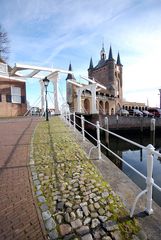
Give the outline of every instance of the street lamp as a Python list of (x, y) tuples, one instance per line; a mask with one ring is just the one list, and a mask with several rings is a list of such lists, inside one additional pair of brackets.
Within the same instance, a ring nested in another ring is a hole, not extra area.
[(46, 121), (50, 120), (48, 118), (48, 107), (47, 94), (47, 89), (49, 82), (49, 81), (46, 76), (43, 80), (43, 81), (45, 88), (45, 94), (46, 108)]

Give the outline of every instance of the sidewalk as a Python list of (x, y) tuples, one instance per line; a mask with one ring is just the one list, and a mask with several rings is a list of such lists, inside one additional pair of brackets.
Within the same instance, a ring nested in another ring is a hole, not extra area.
[(37, 197), (38, 204), (41, 210), (43, 220), (50, 239), (57, 239), (66, 240), (70, 239), (79, 240), (140, 240), (138, 239), (147, 240), (146, 236), (144, 232), (140, 230), (139, 224), (135, 220), (131, 220), (127, 211), (121, 200), (111, 188), (109, 184), (105, 182), (98, 170), (87, 157), (87, 156), (73, 137), (73, 131), (61, 121), (59, 117), (55, 117), (48, 122), (41, 122), (36, 130), (34, 137), (32, 147), (33, 145), (30, 163), (33, 164), (31, 168), (33, 181), (35, 188), (35, 193)]
[(0, 120), (0, 239), (11, 240), (24, 240), (28, 239), (35, 240), (41, 240), (46, 239), (43, 232), (39, 219), (32, 192), (30, 172), (28, 168), (29, 158), (29, 154), (31, 137), (37, 123), (37, 119), (27, 118), (17, 118), (19, 119)]

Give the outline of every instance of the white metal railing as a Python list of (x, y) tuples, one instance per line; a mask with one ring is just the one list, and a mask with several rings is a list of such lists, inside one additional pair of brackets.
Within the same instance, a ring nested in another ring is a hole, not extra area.
[[(89, 156), (90, 158), (91, 151), (95, 148), (99, 149), (98, 150), (98, 157), (99, 161), (102, 158), (101, 153), (101, 146), (107, 150), (120, 160), (139, 175), (146, 180), (146, 188), (137, 195), (135, 199), (130, 213), (130, 217), (133, 217), (136, 205), (138, 201), (142, 195), (147, 194), (146, 202), (146, 206), (145, 210), (148, 215), (149, 213), (149, 215), (153, 213), (152, 204), (152, 191), (153, 186), (158, 189), (161, 193), (161, 187), (154, 183), (154, 180), (152, 176), (153, 170), (153, 156), (155, 155), (161, 158), (161, 154), (155, 151), (154, 147), (150, 144), (146, 146), (146, 147), (128, 139), (121, 136), (104, 128), (100, 127), (99, 121), (96, 122), (96, 125), (84, 119), (83, 115), (79, 116), (74, 113), (69, 113), (65, 115), (65, 119), (67, 123), (71, 126), (73, 125), (70, 123), (73, 123), (74, 131), (77, 126), (81, 130), (83, 138), (83, 141), (85, 141), (85, 133), (91, 137), (92, 139), (96, 141), (96, 146), (92, 147), (89, 152)], [(112, 134), (112, 135), (121, 139), (138, 147), (147, 151), (147, 176), (145, 176), (140, 172), (115, 153), (102, 143), (101, 144), (100, 137), (100, 130), (105, 131), (105, 133)], [(95, 138), (85, 130), (84, 123), (86, 122), (95, 127), (97, 135), (97, 139)], [(81, 125), (81, 126), (76, 123), (76, 118), (80, 119)], [(71, 116), (73, 116), (73, 121), (71, 117)], [(108, 123), (108, 118), (107, 121)]]

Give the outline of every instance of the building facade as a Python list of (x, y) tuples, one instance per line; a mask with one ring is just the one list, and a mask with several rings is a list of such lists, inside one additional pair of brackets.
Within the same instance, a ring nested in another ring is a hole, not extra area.
[[(93, 80), (98, 83), (106, 87), (106, 89), (96, 89), (96, 104), (97, 112), (101, 114), (114, 115), (120, 108), (133, 109), (131, 108), (145, 109), (145, 103), (129, 102), (123, 101), (123, 66), (121, 62), (119, 52), (116, 59), (118, 60), (114, 60), (111, 45), (108, 54), (108, 58), (106, 58), (106, 53), (103, 45), (100, 54), (100, 58), (96, 66), (94, 66), (92, 58), (91, 57), (88, 72), (88, 78)], [(92, 113), (92, 95), (89, 87), (87, 85), (87, 89), (82, 91), (81, 100), (81, 112), (88, 113), (88, 114)], [(76, 111), (77, 107), (77, 96), (76, 87), (70, 83), (67, 83), (67, 101), (71, 110)], [(75, 82), (74, 76), (68, 74), (67, 80), (73, 78)], [(70, 70), (72, 69), (70, 64)], [(70, 102), (68, 101), (70, 98)], [(71, 108), (72, 105), (72, 109)]]
[(16, 75), (10, 77), (10, 73), (13, 69), (2, 60), (0, 58), (0, 117), (11, 117), (22, 116), (26, 113), (27, 109), (26, 96), (26, 84), (24, 80), (20, 80), (20, 78)]

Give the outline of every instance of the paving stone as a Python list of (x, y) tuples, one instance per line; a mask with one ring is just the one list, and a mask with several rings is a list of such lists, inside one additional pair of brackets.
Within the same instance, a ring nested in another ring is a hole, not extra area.
[(78, 217), (78, 218), (82, 219), (83, 217), (83, 211), (79, 209), (78, 210), (77, 208), (76, 213)]
[(66, 222), (68, 223), (72, 222), (71, 221), (69, 213), (65, 213), (65, 216), (64, 217)]
[(40, 207), (42, 211), (47, 211), (48, 209), (48, 208), (47, 204), (42, 204)]
[(54, 240), (58, 239), (58, 233), (56, 229), (54, 230), (53, 230), (49, 232), (48, 233), (48, 234), (50, 238), (50, 240)]
[(93, 238), (91, 234), (87, 234), (83, 236), (82, 236), (81, 240), (93, 240)]
[(107, 216), (98, 216), (99, 220), (102, 222), (108, 221), (107, 220)]
[(96, 218), (94, 218), (93, 220), (92, 218), (91, 228), (96, 228), (99, 224), (100, 226), (100, 221)]
[(37, 190), (39, 191), (36, 191), (36, 196), (38, 196), (42, 195), (42, 191), (41, 190)]
[(98, 213), (101, 215), (102, 215), (106, 212), (105, 211), (103, 208), (99, 208), (101, 209), (98, 209)]
[(50, 218), (45, 221), (45, 225), (46, 229), (50, 231), (54, 229), (55, 229), (56, 225), (56, 224), (53, 218), (52, 217)]
[(38, 196), (38, 200), (41, 204), (42, 203), (46, 202), (46, 200), (44, 196)]
[(89, 204), (88, 208), (89, 208), (90, 211), (94, 211), (95, 209), (93, 204)]
[(86, 225), (90, 223), (92, 219), (89, 217), (87, 217), (84, 221), (84, 225)]
[(76, 214), (73, 212), (70, 213), (71, 221), (76, 220)]
[(42, 212), (42, 217), (44, 221), (50, 218), (51, 216), (51, 214), (49, 210)]
[(73, 233), (67, 235), (62, 239), (65, 240), (77, 240), (76, 235)]
[(76, 233), (77, 233), (82, 236), (90, 232), (90, 230), (88, 226), (82, 226), (81, 228), (77, 229), (76, 228)]
[(100, 207), (99, 203), (95, 202), (97, 203), (94, 203), (94, 207), (97, 209), (101, 208)]
[(73, 204), (70, 202), (65, 202), (65, 206), (68, 207), (72, 208)]
[(57, 214), (56, 219), (59, 225), (60, 224), (63, 222), (63, 216), (62, 215), (58, 215)]
[(118, 226), (116, 222), (111, 220), (106, 221), (108, 222), (103, 223), (104, 230), (105, 228), (107, 231), (111, 231), (118, 230)]
[(61, 224), (59, 227), (60, 232), (61, 236), (64, 236), (69, 234), (70, 232), (71, 234), (72, 229), (70, 225), (68, 224)]
[(101, 239), (104, 240), (111, 240), (113, 239), (109, 236), (105, 236)]
[(107, 192), (103, 192), (102, 195), (103, 198), (105, 198), (109, 196), (109, 193)]
[(82, 209), (85, 216), (87, 217), (89, 214), (90, 213), (87, 206), (85, 205), (81, 207), (83, 208)]
[(119, 231), (115, 231), (113, 232), (114, 231), (110, 232), (113, 239), (114, 238), (116, 240), (122, 240), (122, 237)]
[(71, 225), (73, 229), (76, 229), (82, 226), (82, 221), (80, 219), (76, 219), (76, 220), (71, 222)]
[(40, 181), (38, 180), (34, 180), (34, 185), (36, 186), (40, 185)]
[(63, 211), (64, 206), (64, 202), (61, 202), (61, 201), (57, 203), (57, 209), (61, 211)]
[(96, 212), (91, 212), (90, 214), (92, 218), (97, 218), (98, 217), (98, 213)]

